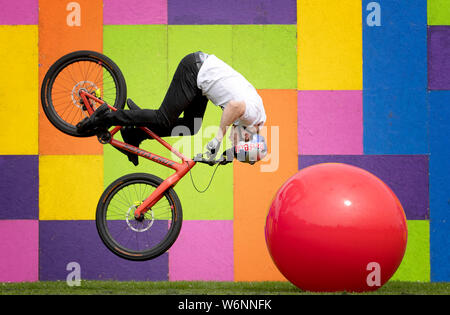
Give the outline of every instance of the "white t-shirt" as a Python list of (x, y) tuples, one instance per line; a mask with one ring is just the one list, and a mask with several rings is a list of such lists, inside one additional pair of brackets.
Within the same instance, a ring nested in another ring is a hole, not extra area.
[(202, 94), (206, 96), (212, 103), (224, 109), (229, 101), (244, 101), (246, 105), (245, 113), (239, 119), (234, 122), (235, 125), (251, 126), (256, 125), (263, 125), (266, 120), (266, 116), (262, 100), (254, 87), (238, 72), (214, 55), (206, 55), (208, 56), (201, 67), (198, 74), (197, 81), (198, 88), (202, 90)]

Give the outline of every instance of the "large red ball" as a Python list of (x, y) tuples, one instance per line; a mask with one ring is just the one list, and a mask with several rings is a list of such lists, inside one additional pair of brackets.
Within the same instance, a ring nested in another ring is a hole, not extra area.
[(390, 279), (402, 261), (407, 243), (407, 224), (403, 209), (397, 197), (387, 185), (374, 175), (360, 168), (340, 163), (324, 163), (305, 168), (287, 180), (279, 190), (274, 198), (267, 217), (265, 231), (267, 247), (274, 262), (280, 271), (286, 278), (300, 289), (310, 291), (339, 291), (358, 292), (376, 290)]

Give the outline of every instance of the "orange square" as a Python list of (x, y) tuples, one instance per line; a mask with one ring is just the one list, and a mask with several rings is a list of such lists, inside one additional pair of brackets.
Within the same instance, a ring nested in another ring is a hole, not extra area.
[[(103, 42), (103, 2), (99, 0), (78, 0), (77, 2), (44, 0), (39, 0), (39, 86), (41, 86), (44, 77), (50, 66), (58, 59), (68, 53), (78, 50), (91, 50), (102, 52)], [(66, 135), (57, 130), (47, 119), (40, 104), (39, 109), (39, 153), (44, 155), (57, 154), (102, 154), (103, 150), (95, 137), (87, 138), (77, 138)]]
[(266, 246), (264, 231), (266, 217), (273, 197), (282, 184), (298, 170), (297, 125), (297, 90), (258, 90), (264, 102), (267, 118), (265, 135), (268, 147), (268, 160), (265, 159), (253, 165), (234, 163), (234, 247), (235, 281), (280, 281), (285, 280), (272, 261)]

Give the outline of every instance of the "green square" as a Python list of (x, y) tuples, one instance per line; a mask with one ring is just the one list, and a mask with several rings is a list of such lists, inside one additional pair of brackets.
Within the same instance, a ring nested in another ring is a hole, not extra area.
[(233, 68), (242, 74), (253, 85), (258, 89), (297, 89), (297, 50), (296, 25), (235, 25), (233, 28)]
[(167, 62), (167, 25), (104, 25), (103, 42), (103, 53), (112, 59), (119, 67), (124, 75), (127, 85), (127, 95), (138, 105), (143, 108), (149, 108), (158, 109), (165, 95), (166, 89), (168, 83)]
[[(103, 53), (112, 59), (120, 68), (125, 78), (127, 85), (127, 96), (142, 108), (158, 109), (165, 95), (168, 80), (167, 69), (167, 26), (163, 25), (108, 25), (104, 27), (103, 42)], [(140, 165), (136, 167), (128, 161), (127, 157), (108, 144), (104, 149), (104, 183), (105, 187), (120, 176), (135, 172), (149, 172), (161, 177), (167, 177), (171, 170), (152, 162), (148, 162), (140, 158)], [(141, 147), (157, 154), (164, 152), (163, 147), (150, 141), (149, 140)], [(119, 133), (117, 139), (122, 140)]]
[(450, 25), (450, 0), (428, 0), (427, 5), (427, 15), (428, 25)]
[[(182, 201), (183, 213), (184, 218), (188, 220), (231, 220), (233, 216), (233, 169), (231, 165), (219, 167), (209, 188), (205, 193), (200, 193), (195, 190), (190, 179), (191, 175), (198, 189), (202, 190), (207, 186), (214, 171), (212, 167), (198, 163), (191, 171), (192, 174), (188, 174), (176, 185), (176, 191)], [(181, 59), (188, 54), (199, 51), (215, 55), (226, 63), (231, 64), (232, 56), (232, 26), (226, 25), (169, 25), (168, 30), (168, 42), (169, 78), (172, 77)], [(187, 156), (192, 157), (198, 153), (204, 152), (204, 145), (216, 135), (220, 121), (222, 110), (210, 102), (208, 103), (201, 128), (197, 134), (191, 137), (173, 137), (166, 140), (177, 148), (184, 143), (184, 145), (180, 151)]]
[[(196, 191), (191, 180), (191, 175), (196, 187), (200, 190), (204, 190), (208, 184), (215, 170), (214, 167), (202, 164), (196, 164), (194, 168), (179, 181), (174, 188), (181, 202), (183, 211), (183, 220), (233, 220), (233, 169), (232, 165), (220, 166), (216, 171), (212, 182), (208, 190), (202, 194)], [(171, 169), (163, 166), (143, 158), (139, 157), (139, 165), (136, 167), (128, 161), (127, 157), (111, 146), (104, 146), (105, 182), (105, 187), (119, 177), (127, 174), (139, 172), (150, 173), (159, 177), (165, 179), (175, 172)], [(202, 152), (207, 140), (207, 135), (212, 134), (209, 132), (217, 129), (213, 127), (203, 124), (202, 129), (193, 137), (165, 137), (164, 139), (187, 157), (192, 157), (197, 153)], [(180, 159), (174, 155), (156, 141), (152, 140), (146, 140), (140, 146), (141, 148), (158, 155), (180, 162)], [(116, 136), (117, 140), (121, 140), (120, 136)]]
[(232, 59), (232, 25), (168, 25), (168, 41), (169, 77), (172, 77), (178, 64), (185, 55), (198, 51), (202, 51), (206, 53), (216, 55), (218, 58), (231, 65)]
[(398, 269), (391, 279), (393, 280), (406, 281), (417, 281), (430, 282), (430, 241), (429, 234), (430, 236), (429, 221), (427, 220), (407, 220), (408, 230), (408, 238), (406, 251), (402, 262)]

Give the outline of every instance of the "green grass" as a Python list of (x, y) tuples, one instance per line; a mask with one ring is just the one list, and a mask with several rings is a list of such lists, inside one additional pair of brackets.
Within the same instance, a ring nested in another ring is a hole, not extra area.
[[(80, 286), (69, 287), (65, 281), (51, 281), (16, 283), (0, 283), (0, 295), (112, 295), (140, 295), (144, 294), (155, 295), (267, 295), (291, 295), (314, 294), (310, 292), (304, 292), (287, 282), (181, 282), (130, 282), (108, 281), (89, 281), (83, 280)], [(450, 295), (450, 283), (403, 282), (399, 281), (390, 281), (377, 291), (366, 294), (401, 295), (407, 294), (418, 295)], [(334, 294), (348, 294), (344, 292), (331, 293)]]

